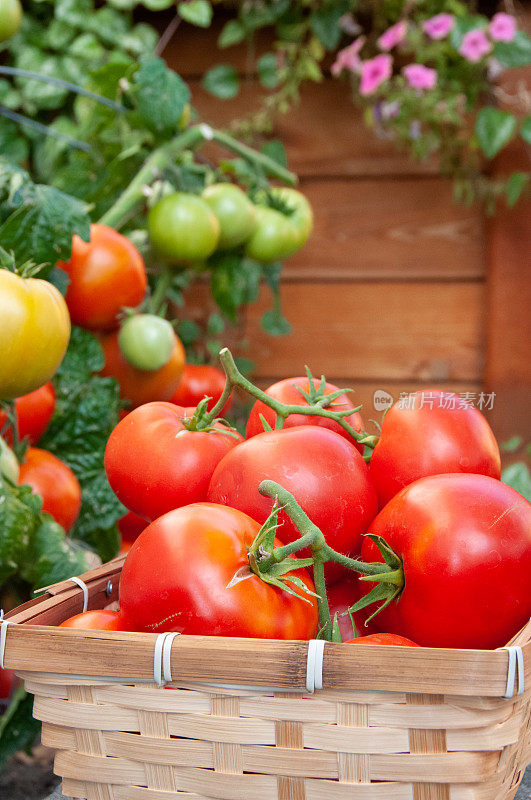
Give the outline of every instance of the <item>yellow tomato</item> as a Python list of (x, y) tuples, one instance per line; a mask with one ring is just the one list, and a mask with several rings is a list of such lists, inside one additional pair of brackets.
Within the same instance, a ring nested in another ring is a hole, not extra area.
[(70, 320), (66, 303), (57, 289), (47, 281), (33, 278), (24, 279), (2, 268), (0, 274), (0, 399), (11, 399), (31, 392), (43, 385), (54, 375), (64, 356), (70, 336)]

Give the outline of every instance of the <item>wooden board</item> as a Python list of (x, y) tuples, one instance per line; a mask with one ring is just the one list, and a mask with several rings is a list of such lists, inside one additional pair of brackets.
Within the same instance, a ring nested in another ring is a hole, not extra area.
[(409, 179), (391, 180), (304, 180), (301, 186), (313, 206), (315, 218), (314, 232), (306, 246), (286, 263), (284, 277), (291, 279), (333, 280), (338, 279), (364, 280), (371, 279), (424, 280), (481, 278), (484, 274), (484, 240), (482, 219), (478, 211), (453, 205), (451, 201), (451, 184), (440, 177), (420, 180)]
[[(308, 83), (303, 86), (300, 102), (288, 114), (276, 117), (273, 135), (283, 141), (288, 153), (289, 166), (301, 176), (313, 175), (340, 176), (372, 176), (380, 178), (386, 175), (423, 175), (436, 173), (437, 169), (434, 162), (414, 162), (406, 154), (399, 152), (391, 141), (378, 138), (366, 127), (360, 110), (354, 105), (350, 88), (345, 81), (329, 78), (320, 84)], [(243, 84), (237, 97), (226, 101), (217, 99), (201, 88), (200, 80), (190, 80), (193, 102), (203, 120), (220, 127), (230, 126), (235, 119), (241, 119), (258, 110), (265, 92), (255, 79)]]
[[(270, 304), (269, 292), (264, 287), (259, 302), (249, 308), (245, 336), (251, 344), (246, 354), (256, 362), (256, 376), (261, 377), (300, 373), (301, 366), (307, 363), (315, 374), (340, 375), (350, 379), (430, 382), (453, 381), (481, 381), (483, 372), (484, 316), (484, 287), (481, 283), (363, 282), (326, 283), (322, 282), (302, 283), (285, 281), (282, 292), (284, 312), (293, 326), (293, 333), (283, 337), (272, 337), (261, 329), (260, 318)], [(208, 303), (208, 287), (198, 284), (188, 293), (187, 302), (201, 314)]]

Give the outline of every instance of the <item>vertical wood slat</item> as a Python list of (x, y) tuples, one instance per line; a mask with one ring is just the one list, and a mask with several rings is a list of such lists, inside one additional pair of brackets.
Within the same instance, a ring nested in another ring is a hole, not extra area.
[[(168, 727), (168, 718), (166, 713), (138, 710), (139, 734), (159, 739), (169, 739), (170, 735)], [(172, 767), (167, 765), (145, 763), (147, 784), (148, 788), (170, 791), (175, 791), (177, 788)]]
[[(75, 734), (77, 752), (93, 755), (105, 756), (107, 755), (102, 731), (80, 729), (76, 729)], [(67, 689), (67, 696), (69, 701), (77, 703), (95, 704), (92, 687), (88, 686), (69, 686)], [(86, 800), (113, 800), (112, 787), (94, 783), (92, 784), (87, 784), (87, 796)]]
[[(212, 742), (213, 758), (215, 771), (230, 774), (241, 774), (243, 771), (243, 766), (241, 749), (241, 745), (221, 742)], [(239, 718), (240, 714), (240, 706), (238, 697), (232, 697), (228, 695), (217, 695), (213, 694), (211, 700), (211, 715), (216, 716)]]
[[(423, 729), (409, 729), (409, 738), (410, 752), (419, 754), (442, 753), (447, 752), (446, 731), (434, 729), (429, 730)], [(413, 800), (450, 800), (450, 792), (448, 784), (434, 783), (415, 783), (413, 787)], [(410, 705), (440, 705), (444, 703), (443, 695), (406, 694), (406, 703)]]
[[(291, 749), (303, 749), (303, 723), (287, 720), (281, 721), (275, 721), (275, 746)], [(277, 782), (278, 800), (306, 800), (306, 793), (304, 779), (297, 777), (289, 777), (279, 776)], [(302, 695), (294, 693), (287, 693), (286, 698), (301, 698)]]
[[(338, 774), (340, 783), (370, 783), (370, 756), (366, 754), (344, 753), (338, 752)], [(350, 727), (369, 727), (369, 706), (364, 704), (338, 702), (337, 709), (339, 725)]]

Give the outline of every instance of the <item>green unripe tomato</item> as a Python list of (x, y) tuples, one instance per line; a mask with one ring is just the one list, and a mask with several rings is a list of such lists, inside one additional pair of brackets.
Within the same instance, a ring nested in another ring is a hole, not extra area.
[(262, 263), (269, 263), (284, 259), (293, 254), (299, 249), (295, 230), (286, 216), (275, 209), (257, 206), (257, 224), (255, 230), (246, 244), (246, 254), (251, 258)]
[[(177, 130), (182, 133), (189, 125), (191, 118), (191, 107), (190, 103), (186, 103), (183, 109), (183, 111), (178, 121), (177, 126)], [(174, 0), (171, 1), (170, 5), (173, 5)]]
[(128, 318), (121, 327), (118, 338), (119, 346), (125, 359), (135, 368), (146, 371), (156, 371), (168, 363), (176, 342), (176, 336), (171, 325), (167, 320), (152, 314), (138, 314)]
[(21, 24), (23, 11), (21, 4), (18, 0), (0, 0), (0, 42), (5, 41), (13, 36), (19, 29)]
[(5, 442), (1, 436), (0, 438), (0, 476), (3, 476), (9, 479), (12, 483), (17, 484), (19, 476), (19, 463), (15, 454), (11, 448)]
[(206, 188), (202, 195), (203, 200), (208, 204), (218, 219), (220, 226), (220, 234), (218, 244), (218, 250), (231, 249), (247, 241), (255, 229), (257, 222), (257, 214), (256, 207), (238, 186), (228, 183), (218, 183)]
[(215, 250), (218, 242), (220, 230), (219, 221), (207, 203), (201, 198), (191, 194), (181, 193), (173, 193), (161, 199), (148, 213), (148, 230), (153, 248), (170, 264), (181, 264), (188, 261), (200, 261), (209, 257)]
[(286, 187), (276, 187), (271, 190), (272, 197), (281, 199), (291, 211), (288, 217), (289, 221), (295, 229), (297, 234), (298, 248), (301, 248), (305, 244), (311, 233), (313, 228), (313, 212), (310, 204), (304, 194), (292, 188)]

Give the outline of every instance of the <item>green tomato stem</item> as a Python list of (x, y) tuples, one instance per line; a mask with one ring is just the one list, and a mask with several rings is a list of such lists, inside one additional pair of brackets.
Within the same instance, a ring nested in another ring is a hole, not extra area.
[[(327, 408), (323, 408), (321, 402), (313, 405), (286, 405), (268, 395), (257, 387), (240, 373), (228, 348), (222, 348), (219, 357), (227, 378), (227, 384), (231, 391), (234, 386), (240, 387), (247, 393), (261, 401), (275, 411), (277, 417), (274, 429), (282, 429), (285, 419), (292, 414), (301, 414), (311, 416), (322, 416), (336, 421), (354, 440), (359, 441), (368, 437), (365, 432), (357, 432), (343, 417), (360, 410), (362, 406), (344, 411), (335, 412)], [(220, 400), (207, 416), (210, 422), (214, 419), (223, 406)]]
[(166, 295), (171, 284), (172, 276), (171, 269), (166, 265), (164, 265), (161, 270), (160, 274), (157, 279), (155, 289), (148, 303), (150, 313), (158, 316), (162, 316), (161, 312), (165, 304)]
[(191, 127), (178, 136), (153, 151), (135, 177), (113, 205), (102, 217), (99, 222), (119, 230), (129, 216), (131, 211), (143, 198), (143, 188), (150, 184), (164, 166), (173, 162), (180, 153), (188, 149), (194, 149), (205, 142), (211, 140), (240, 155), (247, 160), (260, 166), (270, 174), (293, 186), (298, 181), (295, 175), (267, 156), (239, 142), (228, 134), (216, 130), (205, 124), (200, 124)]

